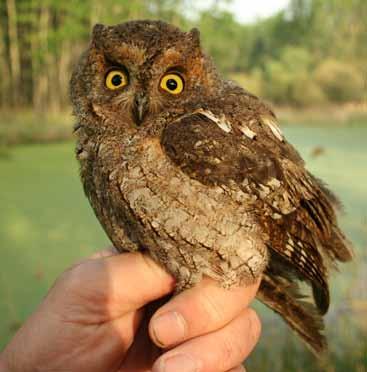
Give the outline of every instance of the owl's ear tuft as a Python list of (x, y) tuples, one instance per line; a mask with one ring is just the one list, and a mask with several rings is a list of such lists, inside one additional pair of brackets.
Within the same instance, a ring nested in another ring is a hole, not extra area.
[(103, 33), (103, 32), (107, 27), (102, 24), (95, 24), (93, 28), (92, 33), (93, 38), (96, 38)]
[(92, 31), (91, 45), (92, 45), (97, 48), (102, 47), (103, 44), (101, 42), (102, 37), (106, 35), (108, 28), (109, 27), (102, 24), (95, 24)]
[(197, 28), (192, 28), (188, 34), (189, 38), (192, 42), (194, 46), (199, 47), (200, 47), (200, 32)]

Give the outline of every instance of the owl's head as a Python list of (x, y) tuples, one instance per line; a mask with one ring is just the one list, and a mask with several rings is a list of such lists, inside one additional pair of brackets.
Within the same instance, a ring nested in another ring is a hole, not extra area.
[(164, 113), (181, 114), (205, 101), (205, 97), (212, 96), (219, 85), (219, 79), (215, 69), (200, 47), (199, 31), (195, 29), (185, 33), (173, 26), (160, 21), (132, 21), (111, 27), (98, 24), (94, 28), (91, 42), (76, 68), (71, 79), (71, 96), (75, 113), (81, 121), (91, 126), (104, 124), (113, 128), (122, 125), (127, 128), (138, 128), (156, 115)]

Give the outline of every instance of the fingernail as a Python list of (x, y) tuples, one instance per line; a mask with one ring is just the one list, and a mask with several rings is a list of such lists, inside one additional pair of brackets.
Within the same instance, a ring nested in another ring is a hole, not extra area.
[(157, 365), (153, 366), (152, 372), (199, 372), (199, 363), (190, 356), (185, 354), (175, 354), (177, 355), (160, 360)]
[(174, 344), (180, 341), (184, 338), (186, 330), (186, 324), (184, 319), (179, 313), (175, 312), (168, 312), (152, 320), (152, 329), (155, 340), (162, 347)]

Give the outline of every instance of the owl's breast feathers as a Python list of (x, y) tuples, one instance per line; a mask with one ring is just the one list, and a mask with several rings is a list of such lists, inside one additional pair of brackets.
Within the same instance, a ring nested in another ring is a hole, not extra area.
[[(173, 273), (178, 275), (181, 289), (192, 286), (204, 274), (216, 279), (225, 287), (244, 282), (250, 283), (257, 279), (267, 264), (266, 237), (253, 215), (249, 212), (250, 206), (243, 201), (246, 195), (238, 190), (237, 201), (229, 195), (224, 187), (209, 187), (186, 174), (168, 158), (158, 138), (137, 138), (130, 145), (131, 151), (127, 150), (126, 166), (120, 173), (118, 184), (122, 199), (133, 213), (138, 224), (143, 230), (140, 235), (142, 247), (149, 247), (149, 251)], [(242, 202), (238, 202), (242, 197)]]
[(312, 286), (316, 304), (322, 314), (327, 311), (329, 304), (329, 294), (327, 281), (328, 269), (327, 264), (351, 259), (351, 253), (345, 238), (338, 228), (334, 208), (337, 200), (323, 185), (304, 168), (304, 163), (296, 151), (284, 138), (277, 125), (275, 118), (270, 114), (247, 119), (242, 117), (230, 120), (223, 115), (219, 116), (208, 110), (199, 110), (168, 124), (162, 135), (161, 143), (168, 157), (186, 174), (209, 187), (220, 186), (228, 188), (234, 196), (238, 189), (251, 197), (245, 202), (252, 205), (254, 215), (270, 239), (266, 242), (272, 259), (284, 265), (292, 274), (300, 279), (309, 281)]

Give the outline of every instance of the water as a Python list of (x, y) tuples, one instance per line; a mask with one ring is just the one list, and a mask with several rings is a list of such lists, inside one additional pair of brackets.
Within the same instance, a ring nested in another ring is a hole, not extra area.
[[(0, 280), (0, 350), (22, 322), (35, 308), (59, 273), (74, 262), (107, 245), (108, 241), (93, 214), (83, 194), (73, 153), (73, 143), (60, 144), (19, 146), (12, 149), (9, 157), (0, 158), (0, 243), (1, 266)], [(309, 371), (360, 370), (366, 362), (366, 345), (363, 337), (366, 333), (367, 305), (366, 277), (367, 271), (367, 166), (367, 127), (335, 128), (329, 126), (324, 128), (287, 127), (284, 131), (289, 141), (295, 145), (306, 161), (309, 170), (324, 180), (343, 202), (345, 214), (340, 218), (341, 224), (355, 246), (356, 258), (354, 263), (346, 265), (332, 281), (332, 307), (326, 319), (332, 358), (323, 364), (317, 363), (275, 315), (266, 309), (260, 308), (263, 320), (263, 335), (260, 344), (248, 362), (248, 366), (255, 371)], [(319, 148), (320, 156), (312, 156), (315, 146)]]

